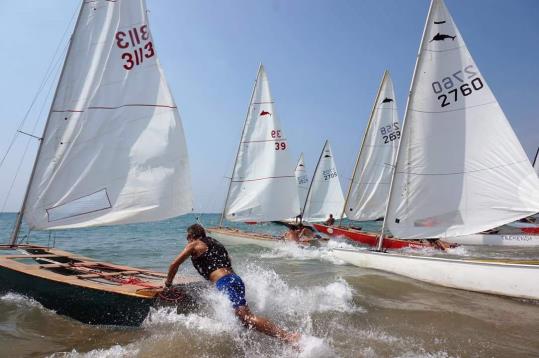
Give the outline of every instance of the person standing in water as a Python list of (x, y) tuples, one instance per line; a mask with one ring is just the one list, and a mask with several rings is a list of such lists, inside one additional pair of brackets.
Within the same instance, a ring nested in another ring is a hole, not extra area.
[(179, 267), (187, 258), (191, 257), (192, 264), (199, 273), (206, 279), (214, 283), (217, 289), (227, 295), (232, 304), (236, 315), (246, 327), (255, 329), (270, 336), (276, 337), (287, 343), (297, 343), (300, 337), (299, 333), (293, 333), (285, 331), (270, 321), (262, 317), (254, 315), (250, 310), (245, 299), (245, 287), (241, 278), (234, 273), (228, 253), (224, 246), (218, 241), (210, 237), (207, 237), (204, 228), (198, 224), (193, 224), (187, 230), (187, 239), (188, 243), (184, 249), (174, 260), (170, 265), (165, 284), (167, 288), (171, 286)]

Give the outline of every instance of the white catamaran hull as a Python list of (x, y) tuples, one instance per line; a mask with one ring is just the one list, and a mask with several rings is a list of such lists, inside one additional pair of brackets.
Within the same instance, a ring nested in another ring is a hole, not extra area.
[(539, 265), (533, 264), (521, 264), (501, 262), (491, 262), (487, 260), (464, 260), (402, 255), (368, 251), (362, 251), (346, 249), (334, 249), (333, 252), (336, 257), (356, 266), (386, 271), (432, 284), (453, 288), (479, 292), (513, 297), (539, 300)]
[(539, 235), (517, 234), (473, 234), (469, 235), (448, 238), (445, 240), (454, 243), (466, 245), (476, 245), (499, 246), (528, 247), (535, 247), (539, 246)]

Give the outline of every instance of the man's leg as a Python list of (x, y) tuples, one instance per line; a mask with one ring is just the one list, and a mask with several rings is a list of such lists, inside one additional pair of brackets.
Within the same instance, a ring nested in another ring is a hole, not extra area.
[(235, 309), (235, 314), (239, 317), (243, 324), (250, 328), (253, 328), (261, 332), (271, 336), (276, 337), (286, 342), (291, 343), (296, 343), (300, 337), (299, 333), (291, 333), (284, 330), (279, 327), (270, 321), (263, 317), (257, 316), (253, 314), (247, 306), (241, 306)]

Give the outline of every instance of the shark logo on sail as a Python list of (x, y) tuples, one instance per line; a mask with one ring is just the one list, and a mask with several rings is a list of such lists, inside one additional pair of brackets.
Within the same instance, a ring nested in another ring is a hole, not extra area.
[(429, 42), (436, 41), (443, 41), (450, 38), (454, 41), (456, 37), (457, 36), (452, 36), (444, 34), (437, 33)]
[(387, 97), (380, 103), (384, 104), (382, 103), (388, 103), (393, 102), (393, 99)]
[(261, 117), (266, 116), (270, 115), (268, 116), (272, 116), (272, 114), (270, 112), (262, 110), (259, 115)]

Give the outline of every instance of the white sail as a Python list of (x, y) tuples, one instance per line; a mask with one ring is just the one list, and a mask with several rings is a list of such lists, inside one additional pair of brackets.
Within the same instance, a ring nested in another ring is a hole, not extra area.
[(448, 237), (475, 233), (505, 224), (539, 211), (539, 180), (518, 140), (497, 101), (471, 56), (462, 37), (442, 0), (433, 0), (431, 5), (420, 49), (406, 113), (387, 219), (388, 227), (395, 236), (407, 239), (426, 237)]
[(188, 157), (181, 120), (157, 57), (146, 14), (146, 7), (143, 0), (118, 1), (83, 1), (80, 16), (71, 40), (72, 44), (66, 58), (63, 71), (52, 106), (24, 212), (24, 218), (33, 229), (68, 228), (159, 220), (180, 215), (192, 210)]
[(342, 191), (338, 174), (329, 142), (330, 141), (326, 141), (312, 180), (311, 186), (306, 200), (303, 212), (303, 220), (310, 222), (318, 222), (325, 221), (331, 213), (335, 217), (342, 209), (344, 205), (344, 197)]
[(346, 205), (345, 212), (350, 219), (363, 221), (379, 219), (384, 216), (389, 195), (389, 188), (401, 132), (393, 84), (387, 70), (383, 76), (380, 88), (377, 94), (369, 122), (354, 172)]
[(303, 207), (308, 192), (309, 186), (309, 178), (306, 172), (303, 153), (301, 153), (300, 157), (297, 164), (295, 171), (295, 175), (298, 187), (298, 191), (300, 207)]
[(297, 184), (294, 174), (294, 165), (289, 154), (288, 142), (280, 124), (271, 95), (268, 78), (263, 66), (261, 64), (259, 71), (243, 132), (229, 191), (228, 201), (225, 205), (225, 216), (228, 221), (245, 221), (264, 222), (285, 219), (296, 216), (300, 213)]

